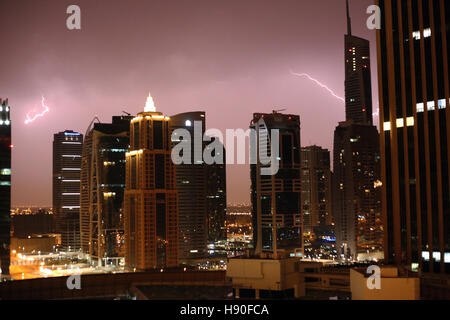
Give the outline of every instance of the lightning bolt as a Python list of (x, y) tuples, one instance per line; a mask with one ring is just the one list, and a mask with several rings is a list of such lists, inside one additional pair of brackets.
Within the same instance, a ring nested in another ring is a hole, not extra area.
[[(297, 76), (302, 77), (306, 77), (310, 80), (317, 84), (319, 86), (327, 90), (331, 95), (337, 99), (338, 99), (345, 103), (345, 99), (342, 97), (341, 97), (334, 93), (334, 91), (332, 90), (327, 86), (316, 79), (313, 78), (309, 75), (305, 73), (296, 73), (292, 71), (290, 71), (291, 74)], [(378, 117), (379, 115), (379, 111), (378, 109), (371, 115), (374, 117)]]
[(290, 71), (291, 74), (300, 77), (305, 77), (315, 83), (322, 88), (323, 88), (329, 92), (332, 96), (341, 101), (344, 103), (345, 103), (345, 99), (344, 98), (339, 96), (332, 90), (327, 86), (316, 79), (305, 73), (296, 73), (292, 71)]
[[(44, 102), (45, 99), (43, 95), (42, 97), (41, 104), (43, 108), (43, 111), (39, 113), (34, 109), (31, 111), (27, 113), (26, 117), (25, 124), (27, 124), (36, 120), (37, 118), (42, 117), (48, 112), (49, 112), (49, 108)], [(33, 116), (30, 115), (33, 114)]]

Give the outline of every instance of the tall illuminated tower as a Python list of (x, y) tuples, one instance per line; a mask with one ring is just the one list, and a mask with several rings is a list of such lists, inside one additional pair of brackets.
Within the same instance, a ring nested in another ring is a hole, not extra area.
[(127, 267), (139, 270), (146, 270), (154, 268), (173, 267), (178, 266), (178, 229), (177, 198), (175, 167), (171, 159), (171, 151), (172, 147), (170, 136), (169, 117), (165, 117), (161, 112), (156, 112), (152, 97), (149, 95), (144, 111), (131, 120), (130, 131), (130, 150), (126, 155), (126, 185), (124, 202), (125, 214), (124, 228), (125, 232), (125, 263)]
[(345, 86), (346, 120), (352, 120), (356, 123), (372, 124), (372, 97), (370, 59), (370, 44), (368, 40), (357, 37), (352, 34), (348, 0), (346, 0), (347, 14), (347, 33), (345, 36)]
[(7, 275), (9, 274), (10, 255), (10, 213), (11, 201), (11, 151), (12, 147), (11, 140), (11, 128), (10, 107), (7, 99), (5, 100), (0, 99), (0, 266), (1, 270), (0, 274)]
[(340, 258), (354, 260), (358, 259), (369, 260), (383, 258), (382, 248), (383, 236), (381, 222), (381, 196), (380, 189), (376, 187), (380, 177), (379, 135), (377, 129), (373, 124), (372, 115), (372, 102), (370, 60), (370, 50), (369, 41), (352, 35), (348, 1), (346, 0), (347, 18), (347, 33), (345, 37), (345, 105), (346, 121), (340, 122), (334, 133), (333, 162), (333, 213), (335, 221), (336, 245)]

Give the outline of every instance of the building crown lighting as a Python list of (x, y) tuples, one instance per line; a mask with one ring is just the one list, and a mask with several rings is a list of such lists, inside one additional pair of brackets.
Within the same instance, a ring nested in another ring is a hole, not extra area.
[(149, 92), (149, 96), (147, 98), (146, 104), (144, 110), (146, 112), (156, 112), (156, 110), (155, 106), (154, 101), (150, 93)]

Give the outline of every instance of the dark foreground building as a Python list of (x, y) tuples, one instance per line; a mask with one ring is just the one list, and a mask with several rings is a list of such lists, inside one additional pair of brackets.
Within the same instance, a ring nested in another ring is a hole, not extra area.
[(0, 99), (0, 267), (1, 269), (0, 274), (7, 275), (9, 274), (10, 255), (10, 237), (11, 221), (10, 217), (11, 203), (11, 151), (12, 147), (11, 140), (11, 126), (10, 107), (7, 99), (5, 100)]
[(123, 226), (124, 219), (123, 204), (125, 185), (125, 154), (128, 150), (130, 142), (129, 136), (131, 116), (114, 116), (111, 123), (93, 123), (87, 130), (83, 145), (81, 173), (81, 191), (80, 226), (81, 244), (83, 251), (87, 253), (100, 265), (113, 264), (117, 265), (124, 258), (125, 252), (124, 248), (125, 244)]
[(53, 149), (53, 209), (55, 220), (55, 228), (57, 233), (61, 234), (61, 245), (64, 250), (78, 250), (81, 248), (80, 241), (80, 176), (83, 135), (79, 133), (68, 130), (54, 134)]
[(448, 52), (450, 43), (450, 2), (446, 0), (423, 0), (401, 1), (377, 1), (381, 9), (382, 28), (377, 32), (381, 138), (383, 215), (385, 230), (385, 261), (417, 270), (423, 275), (439, 279), (449, 279), (450, 269), (450, 195), (449, 186), (450, 180), (449, 169), (450, 109), (450, 81), (449, 74), (450, 56)]

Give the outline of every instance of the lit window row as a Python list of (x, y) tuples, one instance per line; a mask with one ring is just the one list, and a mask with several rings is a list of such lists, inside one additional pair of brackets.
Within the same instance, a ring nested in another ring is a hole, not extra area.
[[(438, 101), (438, 109), (446, 109), (446, 99), (441, 99), (439, 100)], [(430, 111), (434, 111), (435, 109), (435, 102), (433, 101), (428, 101), (427, 104), (427, 110)], [(421, 113), (419, 112), (424, 112), (424, 103), (417, 103), (416, 108), (416, 112)], [(449, 105), (450, 103), (450, 98), (449, 100)]]
[[(441, 253), (436, 251), (434, 251), (433, 254), (433, 259), (438, 262), (441, 260)], [(422, 253), (422, 257), (425, 261), (429, 261), (430, 260), (430, 256), (428, 251), (423, 251)], [(444, 255), (444, 262), (446, 263), (450, 263), (450, 252), (445, 252)]]
[(117, 194), (114, 192), (104, 192), (103, 194), (104, 198), (108, 198), (113, 197)]
[[(396, 119), (396, 126), (397, 128), (401, 128), (404, 127), (404, 120), (403, 118), (400, 118)], [(414, 126), (414, 117), (409, 117), (407, 118), (406, 119), (406, 126)], [(384, 122), (383, 127), (384, 131), (390, 131), (391, 129), (391, 124), (388, 120), (388, 122)]]
[[(431, 30), (430, 28), (426, 28), (425, 30), (424, 28), (423, 35), (424, 33), (424, 38), (427, 38), (431, 36)], [(420, 40), (421, 38), (421, 32), (419, 31), (414, 31), (413, 34), (413, 38), (416, 40)]]
[(10, 125), (11, 121), (10, 123), (10, 120), (4, 120), (6, 121), (0, 120), (0, 125)]

